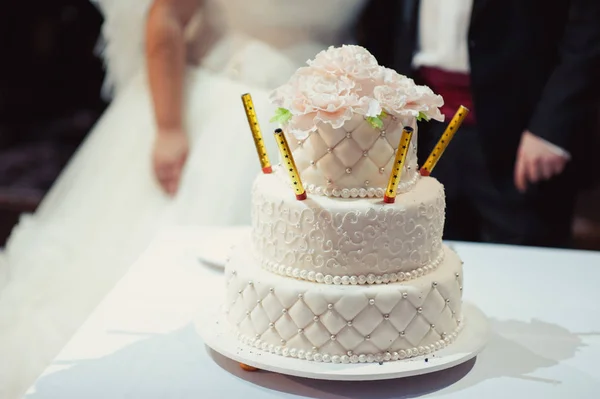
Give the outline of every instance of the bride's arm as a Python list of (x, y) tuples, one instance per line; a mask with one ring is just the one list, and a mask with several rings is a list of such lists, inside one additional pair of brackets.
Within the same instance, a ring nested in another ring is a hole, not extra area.
[(146, 54), (148, 74), (156, 121), (160, 130), (182, 130), (182, 121), (183, 84), (186, 59), (186, 45), (184, 35), (185, 28), (200, 5), (200, 0), (155, 0), (149, 12), (146, 33)]
[(158, 129), (153, 154), (153, 166), (158, 181), (166, 193), (173, 195), (177, 191), (181, 174), (188, 152), (188, 141), (183, 128), (184, 75), (186, 66), (186, 46), (184, 34), (185, 28), (201, 4), (201, 0), (155, 0), (149, 12), (146, 31), (146, 56), (149, 84), (153, 105), (156, 124)]

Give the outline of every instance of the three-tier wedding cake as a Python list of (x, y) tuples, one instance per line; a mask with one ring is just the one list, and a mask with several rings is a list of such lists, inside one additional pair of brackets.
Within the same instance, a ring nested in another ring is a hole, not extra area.
[[(272, 99), (279, 109), (275, 118), (281, 123), (293, 160), (284, 160), (269, 173), (257, 176), (252, 193), (252, 230), (250, 239), (234, 249), (226, 267), (226, 315), (230, 327), (243, 343), (268, 352), (304, 360), (340, 363), (396, 361), (433, 352), (451, 343), (465, 324), (462, 315), (462, 262), (456, 254), (442, 243), (445, 203), (443, 186), (434, 178), (421, 176), (417, 167), (416, 144), (417, 120), (443, 119), (439, 111), (443, 99), (428, 88), (379, 65), (373, 56), (359, 46), (343, 46), (323, 51), (273, 93)], [(399, 143), (406, 125), (414, 131), (401, 170), (394, 169)], [(397, 195), (393, 203), (383, 201), (392, 174), (397, 178)], [(307, 196), (306, 200), (296, 196), (293, 189), (300, 181)], [(299, 174), (299, 182), (289, 178), (293, 168)]]

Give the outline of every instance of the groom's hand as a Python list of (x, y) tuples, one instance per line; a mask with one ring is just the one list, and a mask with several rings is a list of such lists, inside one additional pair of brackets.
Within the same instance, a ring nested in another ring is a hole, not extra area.
[(543, 180), (548, 180), (559, 174), (563, 171), (568, 160), (568, 156), (557, 151), (552, 145), (530, 132), (526, 130), (522, 135), (517, 154), (517, 158), (514, 173), (514, 179), (515, 185), (520, 192), (526, 191), (528, 185), (537, 183)]
[(154, 145), (153, 154), (153, 167), (156, 178), (163, 190), (170, 196), (174, 196), (178, 190), (184, 166), (187, 159), (189, 148), (189, 143), (186, 134), (181, 130), (162, 130), (158, 132)]

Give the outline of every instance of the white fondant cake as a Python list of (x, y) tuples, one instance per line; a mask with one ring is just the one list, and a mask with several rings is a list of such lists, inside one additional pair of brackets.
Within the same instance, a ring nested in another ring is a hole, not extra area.
[[(287, 135), (290, 147), (308, 193), (346, 198), (353, 197), (383, 197), (394, 161), (397, 148), (404, 126), (411, 126), (414, 130), (412, 143), (416, 143), (417, 124), (414, 117), (406, 117), (400, 118), (389, 116), (382, 118), (382, 129), (373, 128), (365, 119), (363, 115), (355, 115), (336, 130), (329, 124), (319, 122), (317, 130), (308, 134), (307, 138), (297, 140), (291, 134)], [(398, 188), (400, 192), (406, 192), (414, 186), (418, 177), (416, 145), (411, 145)]]
[(375, 362), (399, 360), (433, 352), (451, 343), (465, 323), (462, 317), (462, 262), (456, 254), (442, 244), (445, 205), (443, 186), (433, 178), (419, 176), (416, 155), (416, 136), (412, 138), (398, 181), (395, 203), (385, 203), (382, 199), (394, 164), (403, 126), (411, 126), (416, 133), (416, 118), (440, 118), (441, 99), (426, 88), (379, 65), (367, 51), (357, 46), (344, 46), (324, 51), (291, 78), (290, 82), (274, 92), (273, 101), (280, 106), (277, 116), (283, 127), (299, 174), (308, 194), (307, 200), (297, 200), (286, 168), (275, 167), (273, 173), (258, 176), (252, 190), (252, 234), (249, 240), (235, 249), (226, 267), (227, 299), (224, 310), (232, 330), (245, 343), (273, 353), (307, 360), (340, 363)]
[(432, 352), (452, 342), (462, 327), (461, 312), (462, 268), (460, 259), (445, 246), (446, 258), (440, 268), (410, 282), (384, 284), (372, 286), (368, 285), (333, 286), (282, 277), (261, 269), (256, 261), (248, 257), (249, 248), (242, 246), (235, 251), (226, 270), (227, 290), (227, 318), (242, 340), (254, 346), (275, 353), (310, 360), (352, 363), (368, 361), (396, 360)]
[(302, 202), (289, 197), (291, 190), (282, 169), (273, 174), (259, 176), (255, 182), (252, 195), (253, 255), (263, 267), (278, 274), (288, 275), (290, 270), (294, 277), (312, 281), (341, 284), (349, 284), (357, 280), (360, 284), (380, 282), (384, 274), (395, 275), (394, 281), (409, 280), (436, 268), (443, 259), (442, 238), (444, 219), (444, 194), (442, 185), (431, 177), (421, 178), (412, 190), (400, 196), (394, 204), (385, 204), (381, 199), (373, 198), (343, 199), (312, 195)]

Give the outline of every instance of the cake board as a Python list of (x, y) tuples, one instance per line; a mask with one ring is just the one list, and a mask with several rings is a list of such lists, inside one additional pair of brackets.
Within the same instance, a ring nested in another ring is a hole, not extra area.
[(344, 381), (361, 381), (395, 379), (436, 372), (453, 367), (471, 360), (481, 352), (488, 340), (490, 333), (489, 323), (483, 312), (472, 303), (464, 302), (463, 307), (465, 326), (457, 338), (451, 345), (427, 355), (423, 355), (404, 360), (379, 363), (336, 364), (304, 360), (273, 354), (240, 342), (231, 329), (222, 311), (224, 278), (218, 278), (205, 267), (208, 277), (203, 280), (204, 284), (201, 288), (207, 297), (206, 303), (215, 305), (200, 311), (194, 324), (197, 332), (207, 346), (216, 352), (239, 363), (262, 370), (293, 376), (314, 379)]

